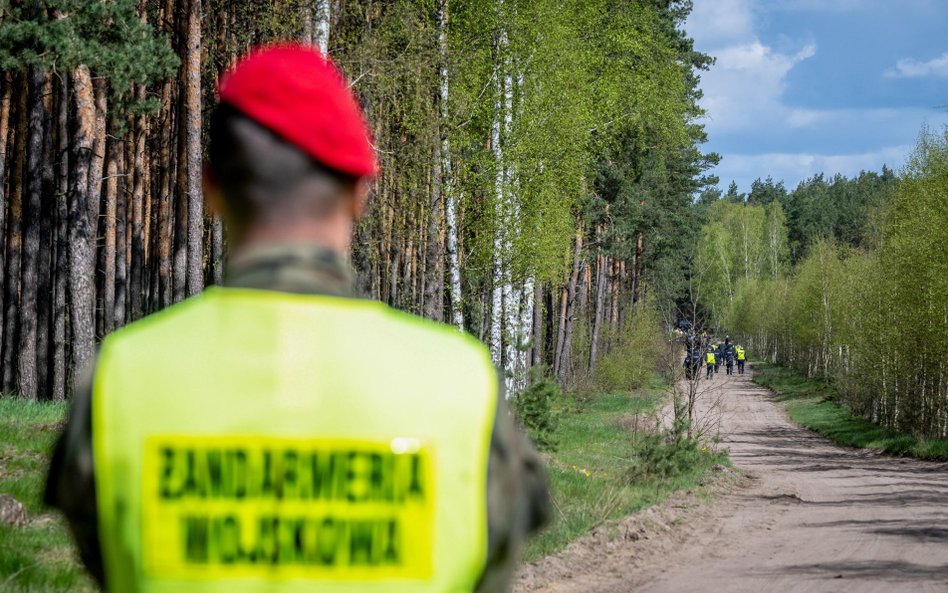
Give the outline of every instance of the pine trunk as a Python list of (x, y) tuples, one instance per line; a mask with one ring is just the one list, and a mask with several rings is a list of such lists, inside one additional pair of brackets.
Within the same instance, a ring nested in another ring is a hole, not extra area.
[(106, 333), (111, 332), (115, 327), (116, 249), (118, 170), (117, 156), (118, 144), (115, 140), (110, 140), (107, 147), (105, 193), (104, 199), (103, 290), (102, 305), (103, 327)]
[(28, 123), (26, 178), (26, 194), (23, 203), (23, 239), (21, 261), (22, 278), (21, 283), (17, 385), (17, 391), (20, 397), (35, 400), (38, 396), (37, 371), (37, 328), (40, 245), (40, 227), (43, 186), (42, 164), (46, 117), (43, 95), (46, 75), (41, 68), (33, 66), (28, 71)]
[(597, 268), (596, 295), (594, 307), (593, 324), (590, 344), (589, 363), (588, 363), (590, 374), (594, 370), (598, 357), (599, 342), (602, 322), (603, 318), (603, 311), (606, 277), (606, 269), (608, 265), (608, 258), (603, 255), (599, 255), (597, 259)]
[[(16, 108), (16, 127), (13, 131), (13, 162), (8, 195), (9, 209), (7, 216), (7, 231), (4, 304), (5, 304), (4, 328), (2, 388), (4, 392), (13, 393), (17, 389), (16, 372), (18, 358), (16, 354), (19, 341), (19, 313), (21, 289), (21, 261), (24, 189), (23, 184), (27, 135), (28, 113), (27, 99), (28, 95), (26, 84), (20, 84)], [(19, 74), (20, 82), (27, 74)]]
[(195, 295), (203, 289), (203, 237), (204, 223), (202, 181), (201, 177), (203, 156), (201, 142), (202, 127), (201, 80), (201, 32), (202, 0), (189, 0), (186, 18), (186, 42), (187, 46), (184, 62), (184, 93), (186, 150), (184, 155), (187, 163), (186, 167), (188, 220), (187, 237), (187, 295)]
[(55, 256), (53, 270), (53, 285), (52, 324), (51, 332), (52, 360), (50, 395), (53, 400), (64, 400), (66, 395), (68, 349), (66, 340), (67, 330), (67, 295), (69, 283), (69, 183), (70, 163), (68, 126), (69, 118), (69, 101), (70, 77), (63, 74), (57, 98), (57, 156), (58, 160), (55, 211)]
[(577, 228), (575, 241), (572, 271), (568, 285), (561, 332), (563, 337), (557, 357), (557, 376), (563, 384), (571, 370), (572, 336), (576, 313), (576, 304), (579, 276), (581, 264), (581, 255), (583, 243), (583, 231), (581, 223)]
[[(2, 91), (0, 91), (0, 364), (2, 364), (2, 350), (4, 331), (3, 315), (5, 310), (4, 277), (3, 273), (5, 269), (6, 255), (5, 250), (7, 237), (6, 232), (7, 189), (7, 159), (8, 151), (7, 144), (10, 139), (10, 114), (12, 90), (12, 82), (9, 73), (3, 72), (0, 76), (0, 83), (2, 83)], [(2, 383), (2, 371), (0, 371), (0, 383)]]
[(435, 142), (432, 163), (432, 178), (429, 199), (427, 239), (427, 249), (425, 259), (424, 292), (424, 316), (431, 320), (443, 321), (444, 309), (443, 295), (444, 267), (444, 235), (442, 231), (442, 186), (443, 182), (442, 167), (441, 142)]
[(94, 139), (95, 111), (92, 81), (88, 67), (81, 65), (73, 73), (73, 89), (76, 107), (76, 130), (73, 137), (74, 151), (70, 193), (70, 291), (73, 358), (73, 369), (82, 369), (91, 364), (95, 349), (94, 328), (95, 280), (95, 249), (94, 202), (89, 194), (90, 186), (89, 181)]

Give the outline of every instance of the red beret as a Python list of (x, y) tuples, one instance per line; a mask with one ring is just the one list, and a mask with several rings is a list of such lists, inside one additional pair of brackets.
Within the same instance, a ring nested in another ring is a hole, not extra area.
[(361, 109), (342, 76), (331, 61), (314, 48), (297, 44), (287, 43), (256, 49), (242, 59), (221, 79), (219, 91), (221, 101), (228, 104), (302, 150), (321, 163), (331, 168), (356, 177), (373, 177), (378, 170), (370, 133)]

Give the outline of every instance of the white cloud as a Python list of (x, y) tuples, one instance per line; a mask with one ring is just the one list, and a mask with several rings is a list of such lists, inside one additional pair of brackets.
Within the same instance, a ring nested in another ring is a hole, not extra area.
[(793, 189), (801, 181), (819, 173), (830, 175), (838, 173), (848, 176), (853, 176), (864, 170), (879, 171), (884, 164), (897, 171), (902, 166), (913, 149), (913, 145), (897, 145), (883, 148), (879, 150), (848, 154), (789, 153), (735, 154), (728, 155), (715, 172), (720, 176), (723, 186), (735, 179), (742, 191), (749, 190), (751, 182), (755, 179), (770, 176), (776, 181), (785, 180), (787, 189)]
[(775, 10), (818, 12), (843, 12), (862, 9), (871, 3), (867, 0), (770, 0), (770, 7)]
[(752, 33), (753, 23), (753, 0), (697, 0), (694, 5), (694, 9), (688, 20), (688, 31), (700, 47), (709, 44), (719, 44), (725, 42), (747, 38)]
[(710, 133), (732, 132), (756, 128), (768, 125), (788, 125), (793, 128), (812, 124), (815, 115), (808, 110), (791, 108), (783, 103), (781, 98), (786, 86), (786, 76), (798, 64), (816, 54), (816, 46), (812, 42), (793, 54), (781, 53), (755, 39), (750, 42), (729, 46), (711, 53), (717, 57), (717, 62), (710, 72), (703, 75), (702, 82), (705, 98), (702, 103), (709, 115), (708, 129)]
[(885, 74), (887, 77), (900, 78), (917, 78), (934, 76), (935, 77), (948, 77), (948, 51), (940, 56), (927, 61), (920, 61), (910, 58), (899, 60), (894, 69), (887, 70)]

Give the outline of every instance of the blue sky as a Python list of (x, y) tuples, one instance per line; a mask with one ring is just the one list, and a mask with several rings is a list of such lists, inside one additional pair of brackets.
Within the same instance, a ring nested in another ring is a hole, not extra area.
[(938, 129), (948, 123), (948, 0), (694, 0), (695, 9), (686, 26), (698, 49), (717, 57), (717, 64), (701, 76), (709, 139), (706, 149), (720, 153), (724, 158), (715, 171), (725, 188), (733, 178), (744, 192), (755, 178), (771, 176), (792, 189), (803, 179), (817, 173), (853, 175), (862, 170), (879, 170), (884, 163), (897, 170), (904, 164), (923, 125)]

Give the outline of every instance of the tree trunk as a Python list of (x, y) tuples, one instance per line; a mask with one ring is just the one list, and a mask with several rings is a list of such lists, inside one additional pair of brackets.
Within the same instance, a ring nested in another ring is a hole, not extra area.
[(37, 288), (37, 386), (39, 398), (50, 399), (50, 382), (52, 365), (50, 360), (51, 350), (50, 343), (52, 328), (53, 308), (52, 275), (56, 248), (55, 233), (56, 205), (55, 152), (52, 115), (54, 104), (53, 77), (46, 76), (43, 89), (44, 129), (42, 167), (42, 198), (41, 202), (39, 282)]
[(643, 285), (642, 278), (642, 261), (644, 250), (644, 234), (640, 232), (637, 236), (636, 241), (633, 277), (633, 303), (639, 302), (642, 296)]
[(117, 180), (116, 207), (116, 213), (115, 218), (116, 232), (115, 301), (113, 327), (120, 327), (126, 323), (127, 315), (128, 289), (128, 269), (129, 255), (128, 240), (129, 236), (128, 229), (129, 210), (128, 197), (128, 161), (127, 155), (129, 142), (125, 141), (116, 150), (117, 168), (123, 175)]
[(118, 143), (114, 140), (110, 140), (107, 147), (106, 164), (106, 188), (104, 200), (104, 223), (103, 292), (102, 305), (103, 327), (106, 333), (111, 332), (115, 327), (116, 248), (118, 169), (117, 157)]
[(74, 137), (74, 154), (70, 194), (70, 292), (73, 345), (73, 369), (86, 368), (92, 361), (95, 348), (94, 332), (95, 270), (94, 202), (89, 194), (89, 177), (94, 140), (95, 108), (90, 70), (82, 64), (73, 72), (73, 87), (76, 105), (76, 129)]
[[(13, 82), (9, 73), (3, 71), (0, 75), (0, 83), (2, 83), (2, 92), (0, 92), (0, 365), (2, 365), (2, 351), (4, 332), (3, 314), (5, 310), (4, 275), (6, 256), (6, 221), (7, 199), (8, 195), (6, 191), (7, 183), (7, 159), (8, 151), (7, 144), (10, 138), (10, 112)], [(0, 370), (0, 389), (2, 389), (2, 370)]]
[(608, 265), (608, 258), (603, 255), (598, 255), (597, 262), (596, 297), (595, 299), (592, 331), (590, 343), (589, 364), (588, 363), (590, 374), (594, 371), (598, 355), (599, 339), (603, 317), (603, 304), (605, 291), (604, 291), (606, 280), (606, 269)]
[(532, 367), (541, 365), (543, 360), (543, 347), (544, 343), (543, 336), (543, 317), (544, 302), (543, 298), (544, 294), (542, 283), (536, 282), (534, 285), (533, 304), (532, 311), (533, 332), (531, 355), (531, 359), (530, 363)]
[(185, 112), (184, 118), (185, 123), (186, 149), (184, 154), (187, 164), (186, 178), (187, 182), (188, 233), (187, 250), (187, 292), (189, 296), (199, 293), (203, 287), (203, 233), (204, 225), (202, 179), (202, 168), (203, 156), (201, 142), (202, 127), (201, 78), (201, 32), (202, 0), (189, 0), (186, 18), (186, 41), (187, 47), (183, 63), (184, 75), (184, 85), (183, 89)]
[(573, 267), (567, 290), (567, 294), (561, 326), (562, 341), (560, 343), (560, 349), (556, 358), (557, 376), (564, 383), (571, 368), (570, 362), (572, 346), (572, 336), (576, 312), (577, 285), (580, 271), (583, 233), (582, 224), (578, 224), (574, 248)]
[(330, 26), (332, 17), (331, 10), (331, 0), (316, 0), (316, 4), (314, 18), (314, 37), (313, 42), (320, 50), (323, 54), (328, 55), (329, 51)]
[(440, 0), (438, 17), (439, 53), (439, 118), (442, 170), (442, 184), (445, 206), (446, 243), (448, 264), (449, 292), (452, 324), (463, 331), (464, 325), (461, 279), (458, 250), (458, 222), (455, 186), (453, 176), (450, 142), (449, 81), (447, 29), (449, 21), (449, 0)]
[(66, 342), (67, 298), (69, 279), (69, 229), (68, 225), (69, 207), (69, 136), (68, 132), (70, 76), (63, 74), (57, 100), (57, 154), (58, 162), (55, 201), (55, 256), (53, 274), (53, 294), (51, 340), (52, 344), (52, 361), (50, 395), (53, 400), (62, 400), (66, 398), (67, 364), (68, 351)]
[[(132, 146), (132, 161), (128, 164), (132, 170), (130, 178), (133, 184), (131, 204), (131, 254), (129, 276), (129, 313), (132, 320), (138, 319), (144, 314), (143, 299), (145, 276), (145, 240), (144, 233), (145, 211), (145, 151), (147, 122), (143, 116), (139, 116), (135, 122)], [(139, 89), (139, 93), (143, 93), (144, 89)]]
[(442, 231), (442, 167), (441, 142), (434, 142), (434, 149), (431, 186), (429, 197), (426, 261), (424, 284), (424, 317), (443, 322), (444, 308), (443, 296), (444, 266), (444, 235)]
[(215, 215), (212, 219), (211, 224), (211, 250), (212, 264), (211, 269), (212, 273), (211, 278), (212, 285), (220, 285), (223, 281), (225, 254), (223, 223), (220, 217)]
[[(7, 231), (4, 305), (5, 303), (3, 358), (3, 392), (12, 393), (18, 388), (16, 379), (17, 359), (16, 351), (19, 340), (19, 313), (21, 290), (21, 261), (24, 189), (23, 185), (24, 159), (26, 151), (28, 115), (27, 108), (27, 84), (20, 84), (16, 108), (16, 127), (13, 131), (13, 163), (9, 188), (9, 210), (7, 216)], [(17, 77), (23, 83), (23, 78), (28, 74), (22, 74)]]
[(28, 70), (28, 112), (29, 124), (27, 140), (26, 196), (23, 202), (23, 239), (21, 261), (22, 278), (21, 283), (17, 387), (19, 397), (35, 400), (38, 396), (37, 371), (37, 328), (40, 245), (40, 225), (43, 188), (42, 184), (43, 144), (45, 133), (46, 115), (43, 94), (46, 76), (42, 69), (34, 66)]

